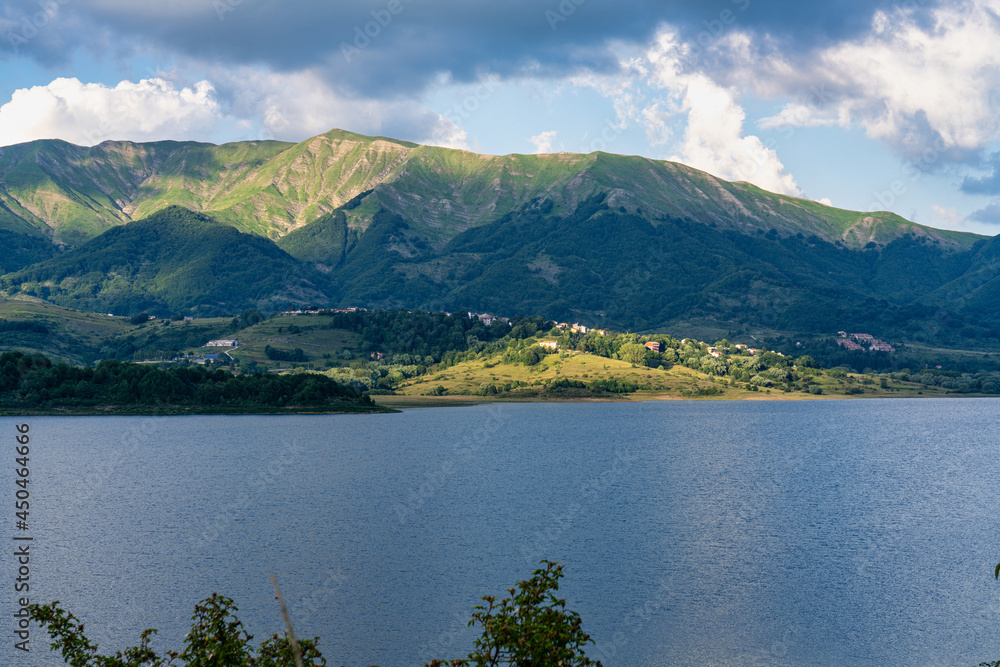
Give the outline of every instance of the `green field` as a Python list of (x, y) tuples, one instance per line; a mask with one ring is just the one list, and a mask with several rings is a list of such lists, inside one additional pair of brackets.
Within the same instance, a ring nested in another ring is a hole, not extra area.
[(49, 304), (37, 299), (0, 299), (0, 320), (37, 322), (50, 329), (48, 334), (21, 332), (0, 332), (0, 351), (17, 350), (33, 353), (41, 353), (51, 358), (72, 363), (87, 363), (94, 357), (105, 343), (135, 328), (125, 317), (109, 317), (105, 314), (85, 313)]
[[(302, 367), (319, 369), (327, 366), (328, 362), (342, 365), (362, 358), (358, 348), (359, 338), (357, 334), (341, 330), (325, 328), (330, 319), (316, 316), (277, 315), (266, 321), (226, 336), (236, 338), (240, 343), (238, 348), (225, 350), (242, 365), (252, 361), (269, 369), (289, 368), (290, 362), (269, 361), (265, 353), (266, 346), (289, 352), (297, 348), (302, 349), (308, 360), (305, 364), (294, 364)], [(202, 348), (191, 352), (219, 352), (220, 348)]]

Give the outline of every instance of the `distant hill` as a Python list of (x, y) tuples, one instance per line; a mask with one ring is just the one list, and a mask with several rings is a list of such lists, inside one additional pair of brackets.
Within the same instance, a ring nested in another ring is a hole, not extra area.
[(247, 234), (180, 207), (169, 207), (141, 221), (107, 231), (78, 248), (3, 277), (0, 286), (47, 299), (59, 305), (81, 310), (132, 314), (142, 311), (163, 315), (185, 310), (205, 317), (252, 308), (268, 309), (329, 299), (324, 275), (288, 255), (268, 239)]

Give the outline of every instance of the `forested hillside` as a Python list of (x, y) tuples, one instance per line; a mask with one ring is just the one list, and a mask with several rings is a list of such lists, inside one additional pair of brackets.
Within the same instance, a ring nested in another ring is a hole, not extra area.
[(140, 222), (114, 228), (76, 249), (0, 278), (0, 286), (74, 309), (130, 315), (143, 311), (163, 316), (186, 310), (206, 316), (238, 312), (250, 307), (279, 307), (304, 300), (329, 301), (324, 275), (288, 255), (269, 240), (220, 224), (203, 215), (178, 207), (169, 207)]

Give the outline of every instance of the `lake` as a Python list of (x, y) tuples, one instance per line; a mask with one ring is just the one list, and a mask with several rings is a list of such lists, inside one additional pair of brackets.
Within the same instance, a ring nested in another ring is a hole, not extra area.
[[(560, 591), (597, 643), (587, 653), (608, 665), (971, 665), (1000, 655), (1000, 585), (991, 577), (1000, 556), (1000, 398), (770, 402), (531, 403), (409, 410), (388, 415), (0, 418), (6, 453), (1, 505), (7, 509), (7, 554), (13, 554), (14, 534), (31, 535), (31, 601), (58, 601), (85, 621), (88, 634), (108, 653), (136, 643), (142, 628), (159, 628), (156, 648), (180, 648), (195, 604), (216, 590), (235, 599), (241, 620), (258, 641), (284, 627), (268, 575), (277, 574), (298, 636), (317, 636), (330, 665), (402, 667), (467, 654), (477, 633), (465, 626), (482, 594), (502, 594), (547, 558), (566, 566)], [(31, 426), (31, 509), (29, 531), (14, 530), (14, 425), (22, 420)], [(33, 628), (29, 655), (14, 650), (11, 631), (0, 648), (0, 665), (61, 665), (42, 630)], [(15, 558), (6, 557), (0, 573), (7, 627), (13, 630)]]

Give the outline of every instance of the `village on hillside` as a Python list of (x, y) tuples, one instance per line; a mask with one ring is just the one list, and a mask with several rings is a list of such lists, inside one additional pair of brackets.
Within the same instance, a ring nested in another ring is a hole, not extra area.
[(836, 341), (838, 345), (852, 351), (863, 351), (865, 350), (887, 352), (895, 352), (895, 348), (891, 345), (866, 333), (848, 333), (844, 331), (839, 331), (837, 335), (841, 336)]

